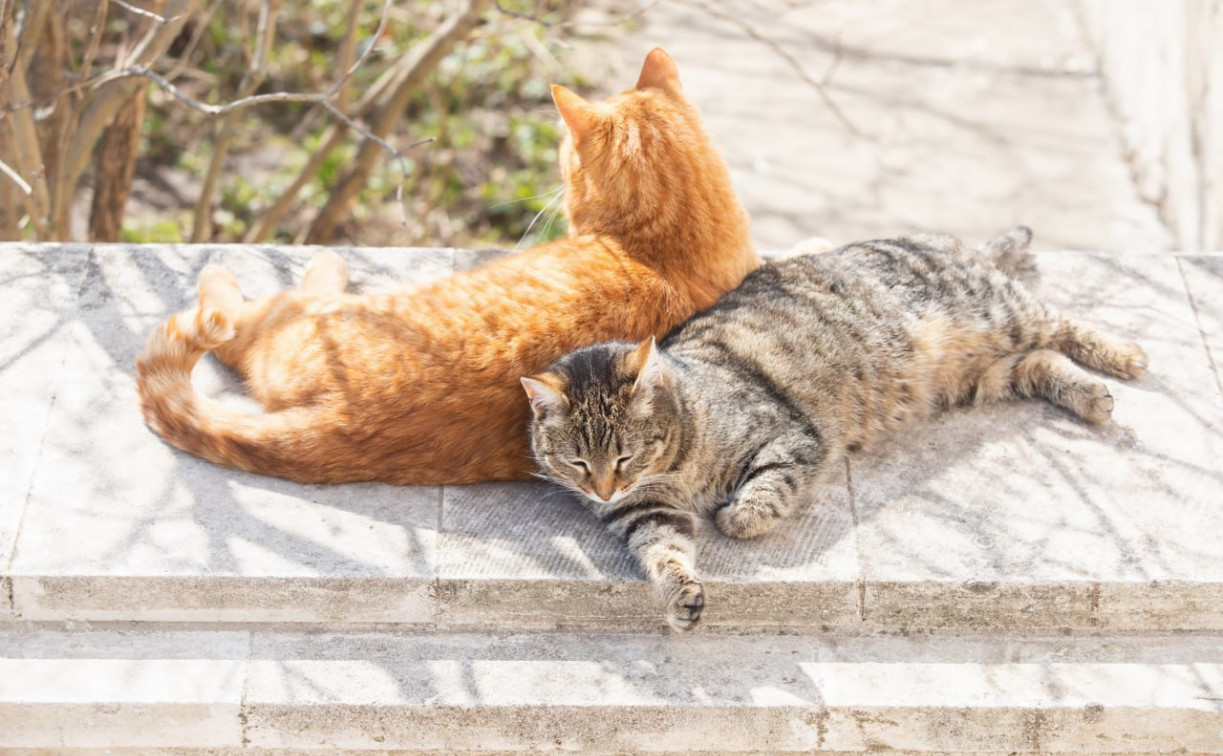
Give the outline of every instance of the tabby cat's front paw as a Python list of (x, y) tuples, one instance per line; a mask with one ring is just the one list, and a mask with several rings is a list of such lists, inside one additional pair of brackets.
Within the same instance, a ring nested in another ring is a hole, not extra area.
[(684, 631), (692, 629), (699, 621), (705, 602), (704, 588), (701, 582), (695, 578), (677, 585), (668, 598), (668, 602), (666, 618), (669, 625), (677, 630)]

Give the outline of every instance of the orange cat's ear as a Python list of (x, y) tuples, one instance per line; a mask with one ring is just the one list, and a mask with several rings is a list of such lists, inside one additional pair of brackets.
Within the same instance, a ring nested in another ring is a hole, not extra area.
[(558, 85), (552, 85), (551, 91), (555, 103), (575, 142), (579, 142), (593, 130), (598, 118), (589, 102), (565, 87)]
[(654, 337), (651, 336), (640, 344), (627, 358), (627, 363), (630, 369), (636, 371), (637, 375), (633, 388), (633, 394), (643, 393), (648, 394), (659, 385), (664, 373), (664, 366), (655, 343)]
[(668, 53), (661, 48), (654, 48), (647, 56), (636, 85), (636, 89), (657, 88), (677, 96), (683, 94), (678, 71), (674, 61)]
[(545, 373), (531, 377), (524, 377), (520, 379), (523, 387), (528, 397), (536, 420), (541, 421), (550, 414), (564, 410), (568, 405), (568, 400), (560, 389), (560, 382), (553, 374)]

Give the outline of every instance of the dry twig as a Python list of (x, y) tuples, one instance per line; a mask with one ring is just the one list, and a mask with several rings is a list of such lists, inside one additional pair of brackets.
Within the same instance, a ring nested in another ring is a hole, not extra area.
[(27, 196), (32, 195), (32, 188), (15, 170), (2, 160), (0, 160), (0, 172), (11, 179), (22, 191)]
[[(416, 44), (404, 59), (394, 79), (395, 83), (372, 116), (372, 132), (379, 140), (389, 132), (424, 79), (450, 50), (475, 27), (490, 0), (466, 0), (462, 7), (449, 18), (426, 39)], [(307, 243), (324, 243), (330, 241), (340, 220), (351, 208), (360, 190), (366, 183), (377, 156), (378, 141), (367, 138), (362, 144), (348, 171), (335, 188), (311, 225), (306, 237)]]
[[(190, 241), (201, 242), (211, 233), (213, 198), (234, 134), (234, 121), (237, 111), (230, 111), (213, 124), (214, 144), (212, 154), (196, 204)], [(265, 78), (267, 57), (275, 36), (276, 22), (283, 0), (264, 0), (261, 6), (256, 31), (256, 46), (250, 65), (239, 85), (239, 99), (251, 96)]]

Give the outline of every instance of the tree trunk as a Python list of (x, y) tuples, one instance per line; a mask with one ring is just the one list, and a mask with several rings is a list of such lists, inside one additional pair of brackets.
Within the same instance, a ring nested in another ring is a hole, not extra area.
[(88, 239), (95, 242), (116, 242), (121, 240), (122, 227), (126, 203), (129, 197), (147, 102), (147, 86), (139, 89), (120, 111), (113, 124), (104, 130), (94, 157), (95, 187), (89, 220)]

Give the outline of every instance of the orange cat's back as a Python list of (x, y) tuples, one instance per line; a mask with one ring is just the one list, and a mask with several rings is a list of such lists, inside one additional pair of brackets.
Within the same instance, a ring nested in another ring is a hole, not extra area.
[[(246, 303), (228, 272), (210, 267), (202, 274), (199, 306), (176, 315), (154, 333), (138, 362), (138, 385), (147, 422), (173, 444), (215, 462), (302, 481), (382, 480), (403, 484), (436, 484), (525, 478), (533, 470), (526, 443), (527, 406), (517, 380), (568, 351), (600, 340), (661, 335), (738, 283), (759, 261), (748, 239), (746, 216), (735, 198), (726, 169), (701, 128), (695, 109), (683, 99), (672, 60), (658, 49), (647, 58), (638, 87), (596, 106), (559, 87), (554, 94), (570, 133), (561, 153), (573, 237), (498, 259), (491, 264), (412, 291), (360, 296), (346, 294), (343, 262), (325, 254), (312, 264), (301, 289)], [(270, 411), (265, 416), (236, 413), (192, 392), (189, 371), (207, 350), (241, 372), (252, 394)]]

